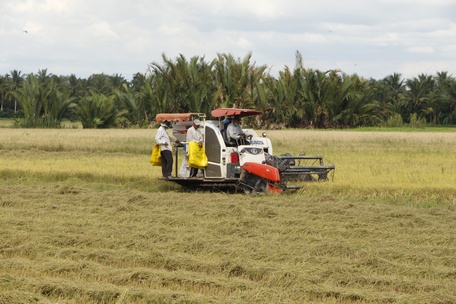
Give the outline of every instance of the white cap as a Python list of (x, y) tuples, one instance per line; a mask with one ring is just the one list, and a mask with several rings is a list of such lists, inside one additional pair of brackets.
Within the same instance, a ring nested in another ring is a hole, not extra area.
[(198, 126), (202, 125), (201, 124), (201, 121), (199, 119), (195, 119), (194, 121), (193, 119), (193, 124), (197, 125)]

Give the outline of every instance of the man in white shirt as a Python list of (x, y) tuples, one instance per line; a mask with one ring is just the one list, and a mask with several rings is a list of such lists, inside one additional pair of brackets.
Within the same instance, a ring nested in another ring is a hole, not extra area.
[[(172, 126), (170, 122), (166, 121), (162, 123), (158, 130), (155, 138), (156, 142), (160, 145), (162, 165), (162, 176), (167, 180), (171, 176), (172, 170), (173, 161), (172, 150), (171, 142), (174, 141), (168, 134), (166, 130)], [(176, 139), (176, 143), (179, 143)]]
[[(186, 141), (189, 142), (197, 142), (200, 147), (202, 147), (203, 141), (203, 137), (199, 129), (201, 122), (198, 118), (193, 121), (192, 127), (191, 127), (187, 130), (187, 134)], [(196, 176), (198, 172), (198, 168), (195, 168), (191, 167), (190, 172), (190, 178), (192, 177), (196, 177)], [(187, 150), (188, 152), (188, 147)]]
[(243, 131), (240, 125), (240, 117), (236, 115), (233, 119), (232, 123), (229, 124), (226, 131), (227, 138), (229, 141), (234, 140), (239, 144), (244, 144), (249, 143), (246, 141), (246, 137), (252, 138), (251, 137), (253, 136), (251, 135), (246, 136), (246, 135)]

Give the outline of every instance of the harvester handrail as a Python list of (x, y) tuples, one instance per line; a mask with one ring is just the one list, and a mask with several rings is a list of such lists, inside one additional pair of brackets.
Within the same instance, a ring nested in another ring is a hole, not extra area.
[(277, 156), (278, 158), (283, 159), (317, 159), (321, 160), (324, 158), (321, 156)]
[(329, 165), (331, 166), (289, 166), (288, 168), (299, 170), (300, 169), (331, 169), (335, 169), (335, 166), (333, 165)]

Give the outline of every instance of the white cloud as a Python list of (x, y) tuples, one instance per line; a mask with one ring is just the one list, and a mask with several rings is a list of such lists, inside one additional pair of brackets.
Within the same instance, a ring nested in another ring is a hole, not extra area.
[(5, 3), (7, 7), (8, 8), (14, 12), (22, 12), (33, 11), (35, 7), (35, 2), (37, 1), (32, 0), (29, 0), (25, 1), (20, 1), (14, 2), (10, 1)]
[(421, 74), (434, 75), (438, 72), (446, 71), (455, 76), (456, 66), (456, 62), (451, 62), (436, 60), (432, 60), (428, 61), (419, 61), (411, 63), (406, 63), (401, 66), (401, 70), (405, 78), (411, 78), (416, 77)]
[(42, 25), (38, 23), (32, 22), (26, 22), (23, 28), (25, 32), (26, 31), (31, 34), (35, 33), (41, 30), (42, 29)]
[(453, 55), (453, 57), (456, 52), (456, 44), (452, 44), (450, 45), (442, 46), (442, 48), (441, 48), (443, 52), (450, 54), (448, 55)]
[(405, 50), (411, 53), (428, 54), (434, 53), (434, 49), (431, 47), (422, 47), (416, 46), (418, 47), (414, 47), (408, 48)]
[(46, 0), (45, 4), (44, 5), (44, 10), (49, 12), (56, 13), (62, 13), (60, 12), (66, 13), (70, 12), (74, 7), (73, 3), (75, 2), (72, 0)]
[(97, 22), (95, 23), (90, 25), (87, 29), (88, 33), (93, 39), (97, 39), (99, 43), (99, 41), (116, 41), (120, 42), (119, 36), (110, 24), (106, 22)]
[(303, 54), (304, 62), (313, 68), (323, 70), (339, 68), (349, 73), (378, 78), (396, 72), (406, 74), (430, 71), (441, 67), (455, 74), (456, 53), (455, 49), (456, 23), (454, 16), (456, 4), (453, 0), (380, 0), (371, 2), (359, 0), (336, 1), (268, 0), (130, 0), (1, 0), (0, 5), (0, 40), (0, 74), (4, 74), (13, 69), (19, 69), (25, 73), (36, 72), (38, 68), (48, 68), (49, 72), (63, 74), (82, 73), (81, 78), (94, 71), (127, 75), (145, 71), (149, 62), (160, 61), (162, 52), (170, 58), (183, 54), (187, 57), (204, 56), (208, 61), (216, 57), (216, 53), (230, 53), (237, 58), (242, 58), (252, 50), (252, 61), (270, 66), (275, 73), (287, 66), (294, 67), (297, 49)]

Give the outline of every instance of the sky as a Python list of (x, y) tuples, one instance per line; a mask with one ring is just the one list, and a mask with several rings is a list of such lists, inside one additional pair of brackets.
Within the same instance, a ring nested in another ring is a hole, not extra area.
[(398, 72), (404, 78), (412, 78), (422, 74), (432, 75), (444, 71), (456, 77), (456, 0), (280, 0), (0, 0), (0, 75), (5, 75), (16, 69), (23, 74), (35, 73), (46, 68), (48, 73), (56, 75), (75, 75), (81, 78), (86, 78), (93, 74), (121, 75), (127, 79), (138, 73), (147, 73), (152, 63), (163, 64), (162, 54), (172, 60), (183, 54), (187, 59), (202, 56), (208, 63), (224, 52), (242, 60), (251, 53), (251, 64), (258, 66), (267, 66), (270, 74), (276, 76), (287, 67), (294, 70), (296, 63), (296, 52), (301, 53), (304, 67), (323, 71), (338, 69), (347, 74), (355, 74), (367, 78), (381, 79)]

